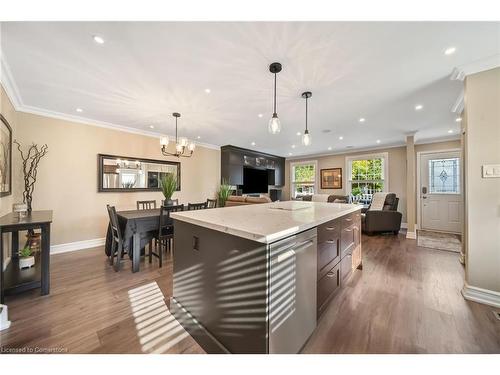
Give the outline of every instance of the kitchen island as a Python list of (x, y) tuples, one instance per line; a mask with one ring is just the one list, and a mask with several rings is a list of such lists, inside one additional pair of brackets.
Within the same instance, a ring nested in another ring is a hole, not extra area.
[(316, 321), (338, 290), (356, 268), (362, 268), (360, 229), (360, 205), (291, 201), (172, 213), (175, 228), (173, 262), (173, 295), (170, 308), (175, 317), (208, 353), (298, 353), (316, 327)]

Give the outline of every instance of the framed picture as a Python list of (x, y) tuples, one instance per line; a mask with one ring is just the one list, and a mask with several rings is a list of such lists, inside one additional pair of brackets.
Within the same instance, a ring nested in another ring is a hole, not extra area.
[(12, 130), (9, 124), (5, 118), (0, 114), (0, 197), (5, 196), (12, 194)]
[(321, 189), (342, 189), (342, 168), (331, 168), (329, 169), (321, 169), (320, 174), (321, 185)]

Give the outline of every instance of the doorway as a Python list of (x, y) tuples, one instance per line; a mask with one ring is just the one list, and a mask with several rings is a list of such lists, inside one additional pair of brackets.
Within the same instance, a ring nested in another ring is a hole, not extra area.
[(459, 150), (447, 150), (449, 151), (419, 153), (419, 183), (418, 206), (418, 223), (421, 230), (461, 234), (462, 230), (463, 214), (463, 190), (462, 165), (461, 154)]

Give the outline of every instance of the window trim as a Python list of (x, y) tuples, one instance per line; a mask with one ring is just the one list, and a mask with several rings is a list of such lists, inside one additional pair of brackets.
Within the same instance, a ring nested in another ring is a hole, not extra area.
[(351, 194), (352, 190), (352, 162), (357, 160), (361, 160), (381, 158), (383, 167), (383, 192), (389, 192), (389, 152), (383, 152), (381, 153), (359, 154), (350, 156), (346, 156), (345, 161), (345, 167), (347, 172), (346, 177), (347, 181), (346, 188), (346, 194)]
[(315, 171), (314, 176), (315, 174), (314, 189), (316, 195), (318, 192), (318, 182), (319, 178), (318, 165), (318, 161), (316, 160), (306, 160), (308, 161), (291, 162), (290, 165), (290, 198), (294, 200), (294, 180), (293, 182), (294, 174), (294, 168), (295, 166), (304, 165), (314, 165), (314, 167)]

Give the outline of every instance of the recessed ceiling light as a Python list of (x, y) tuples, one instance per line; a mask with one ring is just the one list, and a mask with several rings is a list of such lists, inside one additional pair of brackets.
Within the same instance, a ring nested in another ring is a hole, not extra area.
[(361, 123), (365, 122), (366, 121), (365, 118), (360, 118), (359, 121)]
[(154, 129), (154, 125), (152, 125), (148, 126), (152, 129)]
[(296, 133), (297, 136), (300, 136), (301, 134), (300, 130), (299, 132)]
[(456, 52), (456, 48), (454, 47), (451, 47), (447, 48), (444, 52), (445, 55), (450, 55)]
[(456, 122), (460, 122), (463, 120), (461, 119), (463, 118), (459, 117), (455, 119)]
[(378, 144), (381, 143), (381, 140), (376, 140), (377, 145)]
[(339, 136), (339, 140), (343, 140), (343, 136)]
[(292, 153), (288, 153), (289, 157), (290, 156), (294, 155)]
[(263, 114), (259, 113), (258, 116), (260, 118), (264, 117), (263, 116)]
[(212, 91), (208, 88), (207, 87), (204, 91), (206, 92), (204, 93), (210, 94), (211, 92)]
[(448, 129), (448, 133), (451, 133), (449, 134), (453, 133), (453, 131), (451, 128), (449, 131)]
[(290, 146), (292, 147), (290, 148), (294, 148), (293, 149), (297, 146), (294, 144)]
[(417, 110), (417, 111), (422, 109), (423, 107), (423, 105), (419, 104), (415, 106), (415, 110)]
[(201, 139), (201, 136), (197, 136), (197, 139)]
[(103, 44), (104, 43), (104, 39), (101, 36), (95, 35), (94, 34), (93, 38), (95, 42), (99, 44)]
[(328, 147), (328, 150), (332, 150), (332, 147)]
[(254, 146), (257, 144), (255, 142), (251, 142), (251, 145)]
[(83, 112), (83, 109), (81, 108), (76, 108), (76, 112), (80, 112), (79, 113)]

